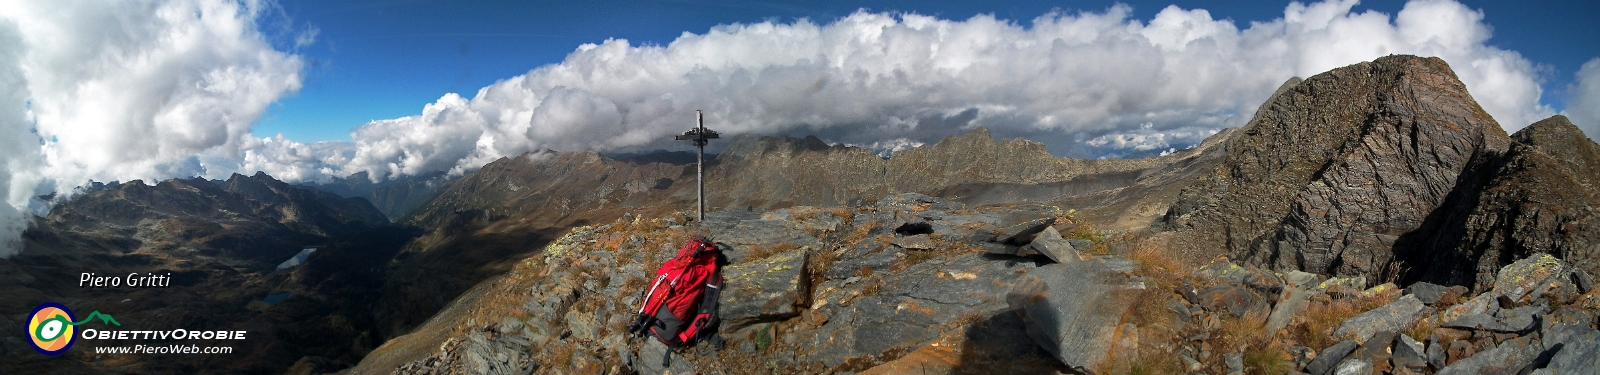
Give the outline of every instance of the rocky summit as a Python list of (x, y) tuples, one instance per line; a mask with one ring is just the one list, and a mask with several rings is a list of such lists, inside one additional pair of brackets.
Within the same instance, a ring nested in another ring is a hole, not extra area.
[[(0, 307), (19, 312), (51, 298), (78, 308), (112, 311), (126, 324), (251, 330), (238, 357), (101, 357), (78, 350), (55, 360), (28, 360), (23, 341), (0, 339), (0, 372), (236, 373), (347, 374), (994, 374), (1513, 374), (1600, 374), (1600, 295), (1593, 282), (1600, 263), (1600, 147), (1560, 115), (1508, 134), (1480, 108), (1442, 59), (1393, 55), (1285, 82), (1242, 128), (1221, 130), (1196, 147), (1156, 158), (1093, 161), (1054, 157), (1037, 141), (995, 138), (984, 128), (885, 156), (815, 138), (737, 136), (707, 166), (709, 209), (704, 220), (693, 220), (694, 168), (683, 153), (611, 157), (593, 152), (535, 152), (497, 160), (461, 176), (427, 175), (374, 183), (361, 175), (312, 186), (290, 186), (263, 174), (220, 181), (178, 180), (93, 187), (63, 201), (26, 233), (23, 253), (0, 261)], [(726, 255), (717, 339), (671, 350), (658, 341), (626, 334), (657, 268), (692, 236), (709, 236)], [(120, 272), (173, 271), (173, 290), (124, 294), (74, 289), (63, 270), (89, 267)], [(0, 329), (18, 331), (26, 316), (0, 314)]]
[(1442, 59), (1393, 56), (1337, 69), (1305, 80), (1287, 82), (1227, 144), (1227, 156), (1213, 171), (1187, 188), (1158, 225), (1172, 232), (1177, 247), (1194, 259), (1224, 255), (1277, 270), (1296, 270), (1326, 275), (1360, 277), (1371, 283), (1392, 280), (1485, 288), (1501, 267), (1537, 252), (1551, 253), (1590, 273), (1597, 272), (1595, 230), (1589, 226), (1597, 207), (1595, 182), (1600, 149), (1561, 115), (1536, 123), (1509, 137), (1475, 102)]
[[(890, 195), (874, 205), (846, 208), (792, 207), (774, 211), (728, 210), (708, 214), (705, 222), (688, 226), (677, 216), (653, 219), (630, 216), (608, 224), (577, 227), (504, 275), (477, 287), (413, 333), (390, 340), (350, 373), (648, 373), (821, 373), (859, 371), (891, 373), (922, 369), (947, 373), (1097, 371), (1126, 351), (1113, 344), (1137, 334), (1118, 327), (1145, 286), (1129, 260), (1091, 253), (1094, 241), (1081, 241), (1082, 252), (1058, 236), (1057, 261), (1042, 255), (1018, 255), (1054, 224), (1076, 220), (1052, 206), (985, 207), (969, 208), (920, 194)], [(656, 266), (673, 254), (673, 249), (694, 234), (708, 234), (722, 246), (729, 263), (724, 272), (729, 289), (723, 293), (721, 337), (727, 340), (724, 348), (716, 351), (708, 344), (680, 352), (663, 367), (664, 346), (652, 339), (633, 339), (624, 331)], [(905, 246), (914, 238), (929, 244)]]

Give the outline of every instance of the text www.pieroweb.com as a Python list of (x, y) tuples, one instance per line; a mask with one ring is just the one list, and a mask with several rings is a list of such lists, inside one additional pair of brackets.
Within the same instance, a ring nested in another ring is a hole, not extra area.
[(203, 347), (192, 344), (172, 344), (170, 345), (142, 345), (120, 346), (111, 346), (95, 347), (94, 352), (97, 354), (232, 354), (233, 348), (228, 346), (208, 347)]

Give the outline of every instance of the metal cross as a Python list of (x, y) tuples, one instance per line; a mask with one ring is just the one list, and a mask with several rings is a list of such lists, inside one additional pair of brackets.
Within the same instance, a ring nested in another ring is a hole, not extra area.
[(705, 203), (704, 184), (704, 148), (708, 143), (710, 139), (715, 139), (719, 138), (719, 133), (711, 130), (705, 129), (703, 121), (703, 114), (701, 110), (696, 110), (697, 116), (697, 126), (684, 134), (675, 136), (675, 140), (691, 140), (694, 146), (698, 148), (697, 163), (697, 194), (698, 198), (697, 209), (697, 222), (704, 220)]

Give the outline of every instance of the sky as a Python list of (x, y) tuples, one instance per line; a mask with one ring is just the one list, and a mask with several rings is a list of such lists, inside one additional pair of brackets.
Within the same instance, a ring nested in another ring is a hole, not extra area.
[(1475, 98), (1509, 133), (1554, 114), (1566, 114), (1590, 135), (1600, 132), (1600, 27), (1586, 18), (1600, 10), (1595, 2), (1525, 2), (1461, 0), (1266, 2), (1195, 1), (985, 2), (643, 2), (151, 0), (84, 2), (0, 0), (0, 221), (0, 258), (14, 252), (27, 222), (90, 181), (158, 180), (199, 176), (215, 179), (261, 171), (290, 182), (316, 182), (363, 172), (378, 180), (432, 172), (467, 173), (497, 158), (538, 150), (624, 152), (689, 148), (669, 139), (692, 125), (694, 109), (705, 110), (707, 126), (728, 135), (816, 135), (826, 141), (867, 147), (886, 154), (986, 126), (998, 137), (1024, 137), (1044, 142), (1055, 155), (1085, 158), (1148, 156), (1190, 147), (1225, 127), (1242, 126), (1281, 82), (1392, 54), (1436, 56), (1450, 64)]
[[(961, 21), (983, 13), (1024, 24), (1049, 12), (1104, 11), (1117, 1), (932, 2), (927, 1), (805, 2), (787, 3), (662, 1), (644, 2), (510, 2), (506, 4), (478, 1), (293, 1), (280, 3), (296, 25), (318, 28), (317, 43), (301, 51), (308, 61), (302, 90), (275, 103), (252, 134), (262, 138), (280, 133), (299, 142), (349, 141), (350, 129), (370, 121), (413, 115), (448, 91), (468, 95), (499, 80), (522, 74), (537, 66), (559, 63), (581, 43), (600, 43), (610, 38), (625, 39), (635, 45), (666, 45), (685, 32), (702, 34), (715, 25), (771, 21), (788, 22), (803, 18), (822, 23), (844, 17), (861, 9), (876, 12), (910, 12)], [(1494, 27), (1488, 44), (1519, 52), (1529, 60), (1546, 66), (1541, 103), (1560, 109), (1566, 105), (1562, 95), (1583, 63), (1600, 54), (1600, 25), (1586, 15), (1600, 14), (1600, 4), (1585, 2), (1536, 4), (1501, 0), (1462, 2), (1485, 13), (1483, 22)], [(1169, 5), (1208, 10), (1212, 18), (1231, 20), (1240, 28), (1282, 17), (1287, 2), (1191, 1), (1121, 1), (1130, 6), (1132, 19), (1147, 20)], [(1372, 10), (1393, 15), (1403, 8), (1404, 1), (1366, 1), (1352, 7), (1355, 12)]]

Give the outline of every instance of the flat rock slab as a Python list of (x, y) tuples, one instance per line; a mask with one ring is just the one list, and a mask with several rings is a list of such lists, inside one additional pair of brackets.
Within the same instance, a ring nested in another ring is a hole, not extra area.
[(637, 355), (630, 359), (634, 368), (641, 374), (652, 375), (675, 374), (689, 374), (700, 373), (698, 366), (677, 353), (669, 359), (667, 367), (662, 365), (663, 357), (669, 348), (658, 340), (651, 338), (647, 338), (646, 342), (640, 349)]
[(1348, 356), (1358, 348), (1359, 344), (1353, 340), (1345, 340), (1323, 350), (1310, 362), (1306, 365), (1305, 370), (1311, 375), (1325, 375), (1331, 373), (1336, 365), (1340, 363)]
[(1290, 287), (1282, 294), (1282, 298), (1275, 304), (1266, 322), (1266, 332), (1274, 333), (1287, 327), (1293, 317), (1301, 313), (1305, 308), (1311, 292), (1300, 284)]
[(1538, 343), (1527, 337), (1523, 337), (1503, 342), (1491, 349), (1476, 354), (1449, 365), (1440, 370), (1436, 375), (1493, 374), (1516, 374), (1533, 363), (1543, 349)]
[(713, 231), (717, 234), (712, 238), (717, 242), (730, 245), (731, 249), (725, 251), (725, 255), (732, 264), (741, 263), (750, 252), (752, 247), (759, 246), (768, 247), (786, 245), (798, 247), (822, 248), (822, 242), (815, 237), (804, 231), (789, 225), (787, 221), (749, 220), (737, 222), (723, 230)]
[(1347, 334), (1353, 334), (1361, 341), (1369, 340), (1374, 334), (1384, 331), (1397, 332), (1403, 332), (1417, 321), (1430, 313), (1427, 308), (1419, 299), (1412, 295), (1406, 295), (1386, 305), (1360, 314), (1344, 321), (1334, 333), (1334, 337), (1341, 337)]
[(1130, 260), (1110, 258), (1099, 260), (1046, 265), (1030, 272), (1030, 279), (1006, 298), (1022, 313), (1029, 334), (1037, 343), (1067, 366), (1097, 373), (1106, 369), (1106, 360), (1121, 334), (1122, 320), (1144, 287), (1143, 281), (1130, 276), (1135, 264)]
[(1038, 234), (1054, 223), (1056, 216), (1023, 211), (1025, 212), (1015, 212), (1009, 215), (1002, 221), (1000, 230), (996, 231), (996, 236), (999, 241), (1007, 244), (1020, 246), (1030, 243), (1034, 238)]
[(831, 280), (850, 278), (865, 269), (874, 272), (881, 272), (889, 267), (896, 261), (906, 256), (904, 250), (892, 247), (886, 247), (874, 250), (863, 247), (857, 247), (851, 249), (834, 261), (825, 273), (825, 277)]
[(807, 254), (804, 250), (794, 250), (743, 264), (729, 265), (723, 269), (726, 290), (722, 294), (719, 312), (726, 325), (724, 329), (733, 330), (758, 322), (793, 317), (800, 313), (799, 306), (808, 299), (808, 291), (804, 279)]
[(1067, 240), (1066, 241), (1054, 227), (1047, 227), (1040, 232), (1026, 248), (1034, 253), (1041, 254), (1058, 263), (1072, 262), (1081, 260), (1076, 249)]
[(1406, 288), (1404, 293), (1416, 296), (1421, 301), (1425, 304), (1431, 305), (1439, 301), (1449, 289), (1448, 287), (1425, 282), (1417, 282)]
[(1562, 340), (1558, 342), (1544, 342), (1546, 349), (1556, 350), (1546, 368), (1533, 372), (1540, 375), (1542, 370), (1549, 374), (1595, 374), (1600, 373), (1600, 331), (1586, 326), (1569, 326), (1561, 329)]
[(808, 345), (813, 351), (801, 353), (801, 361), (819, 361), (829, 367), (853, 358), (879, 355), (893, 349), (919, 347), (941, 335), (940, 328), (971, 316), (993, 316), (1007, 310), (1006, 294), (1034, 267), (1027, 263), (988, 260), (980, 254), (968, 254), (952, 258), (929, 260), (883, 279), (883, 287), (874, 295), (866, 296), (838, 309), (814, 334)]
[(891, 244), (907, 250), (931, 250), (935, 248), (930, 236), (926, 234), (918, 234), (909, 236), (898, 236), (890, 240)]

